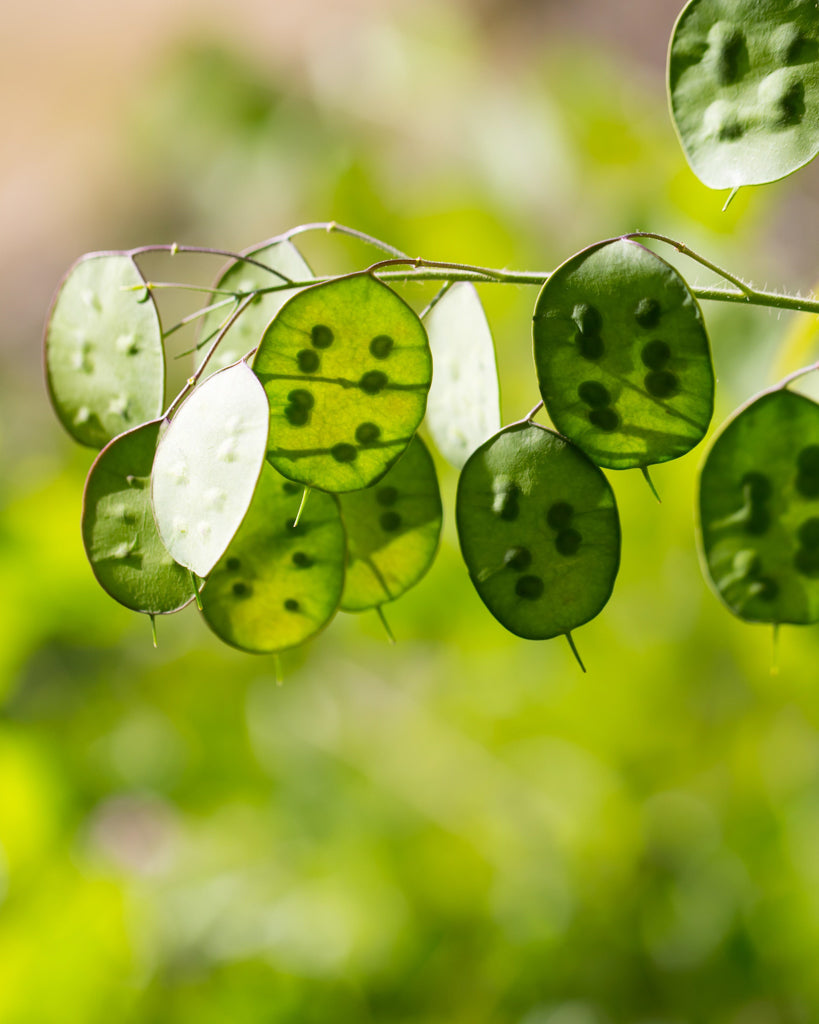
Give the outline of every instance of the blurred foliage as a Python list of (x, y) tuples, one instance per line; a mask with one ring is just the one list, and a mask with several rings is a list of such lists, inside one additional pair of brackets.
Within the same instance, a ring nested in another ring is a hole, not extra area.
[[(340, 617), (308, 650), (284, 657), (285, 685), (276, 686), (272, 662), (223, 649), (190, 611), (160, 624), (157, 652), (146, 621), (113, 604), (97, 587), (81, 550), (78, 501), (91, 453), (74, 453), (49, 423), (47, 439), (30, 440), (45, 397), (17, 396), (7, 379), (0, 450), (8, 482), (0, 500), (0, 588), (5, 596), (0, 673), (0, 1017), (3, 1024), (216, 1024), (248, 1022), (423, 1024), (805, 1024), (819, 1018), (815, 949), (819, 934), (819, 697), (815, 691), (817, 633), (783, 628), (775, 676), (770, 632), (731, 619), (699, 575), (693, 532), (695, 476), (702, 449), (656, 471), (661, 507), (636, 473), (611, 474), (625, 531), (622, 569), (609, 607), (575, 637), (590, 671), (581, 677), (565, 644), (516, 641), (488, 616), (467, 581), (452, 530), (454, 479), (444, 473), (445, 526), (442, 552), (430, 575), (389, 613), (398, 646), (390, 648), (374, 615)], [(329, 48), (302, 79), (211, 42), (174, 48), (123, 113), (121, 172), (128, 197), (94, 248), (174, 240), (240, 248), (303, 220), (337, 219), (430, 258), (547, 269), (593, 241), (638, 227), (666, 231), (743, 274), (770, 273), (757, 249), (774, 195), (740, 197), (727, 214), (685, 168), (666, 115), (661, 81), (610, 52), (556, 37), (535, 59), (492, 61), (492, 42), (447, 6), (437, 19), (408, 10), (394, 25), (377, 18), (351, 54)], [(769, 379), (783, 327), (760, 311), (705, 308), (719, 377), (717, 421)], [(505, 422), (523, 415), (537, 397), (530, 352), (531, 289), (481, 289), (499, 349)], [(304, 253), (343, 265), (362, 252), (335, 239), (310, 237)], [(428, 292), (417, 286), (406, 297), (420, 305)]]

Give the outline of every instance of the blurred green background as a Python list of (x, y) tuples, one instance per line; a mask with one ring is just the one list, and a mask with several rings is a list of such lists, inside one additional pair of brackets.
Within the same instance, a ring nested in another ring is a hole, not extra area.
[[(50, 412), (41, 378), (40, 337), (50, 297), (62, 273), (81, 252), (161, 241), (241, 248), (305, 221), (333, 219), (379, 235), (416, 256), (526, 269), (551, 269), (584, 245), (636, 228), (667, 232), (755, 282), (809, 289), (816, 275), (817, 170), (739, 196), (728, 211), (687, 170), (666, 112), (662, 66), (678, 0), (595, 2), (327, 0), (119, 5), (35, 0), (8, 11), (0, 90), (6, 151), (0, 170), (1, 258), (5, 318), (0, 354), (0, 604), (0, 1023), (279, 1024), (811, 1024), (819, 1019), (819, 707), (816, 630), (783, 629), (774, 674), (770, 630), (734, 621), (698, 572), (693, 512), (701, 448), (653, 473), (664, 502), (658, 506), (637, 473), (612, 474), (624, 531), (623, 565), (610, 605), (575, 636), (590, 672), (582, 676), (564, 642), (520, 642), (496, 625), (471, 589), (453, 535), (453, 477), (444, 475), (447, 520), (441, 554), (427, 578), (388, 613), (399, 644), (389, 648), (375, 616), (341, 616), (309, 648), (284, 656), (285, 685), (276, 686), (272, 662), (222, 647), (190, 611), (159, 623), (159, 650), (151, 648), (148, 623), (104, 596), (85, 561), (78, 528), (83, 481), (94, 453), (73, 447)], [(716, 424), (812, 346), (785, 342), (795, 323), (765, 312), (706, 306), (719, 382)], [(538, 400), (529, 347), (534, 289), (485, 286), (481, 292), (497, 340), (506, 422), (520, 417)], [(302, 248), (317, 269), (367, 265), (374, 254), (329, 236), (309, 236)], [(403, 294), (419, 308), (430, 292), (418, 284)], [(709, 280), (689, 263), (689, 282)]]

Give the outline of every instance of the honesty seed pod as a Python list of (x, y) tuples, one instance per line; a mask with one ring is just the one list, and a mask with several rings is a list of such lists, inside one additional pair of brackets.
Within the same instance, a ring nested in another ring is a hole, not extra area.
[(816, 3), (810, 0), (692, 0), (681, 13), (672, 34), (668, 66), (668, 88), (673, 119), (686, 157), (695, 173), (707, 186), (717, 189), (770, 182), (782, 178), (810, 161), (819, 150), (819, 39)]
[(45, 331), (45, 357), (48, 388), (59, 419), (72, 437), (80, 443), (99, 449), (124, 431), (160, 416), (163, 408), (165, 367), (160, 324), (153, 298), (132, 257), (122, 253), (92, 253), (78, 260), (68, 272), (54, 300)]
[(511, 632), (528, 639), (545, 639), (565, 634), (595, 617), (609, 600), (620, 563), (620, 527), (614, 495), (603, 473), (575, 446), (544, 427), (528, 422), (505, 428), (480, 447), (465, 464), (458, 485), (456, 511), (460, 547), (472, 581), (491, 613)]
[(366, 487), (382, 476), (405, 450), (423, 417), (433, 368), (426, 333), (417, 315), (395, 292), (365, 272), (307, 288), (287, 301), (265, 332), (253, 361), (253, 369), (264, 386), (270, 405), (269, 461), (282, 475), (318, 489), (339, 493)]
[(805, 624), (819, 621), (819, 405), (810, 399), (782, 388), (762, 395), (737, 413), (720, 432), (709, 452), (701, 473), (699, 504), (701, 550), (706, 572), (719, 596), (734, 613), (745, 621)]
[(709, 346), (699, 306), (678, 272), (650, 250), (630, 240), (618, 239), (590, 246), (561, 265), (545, 283), (536, 303), (533, 326), (534, 356), (541, 393), (549, 416), (557, 429), (576, 444), (598, 465), (614, 469), (640, 468), (677, 458), (687, 452), (703, 438), (712, 417), (714, 382)]

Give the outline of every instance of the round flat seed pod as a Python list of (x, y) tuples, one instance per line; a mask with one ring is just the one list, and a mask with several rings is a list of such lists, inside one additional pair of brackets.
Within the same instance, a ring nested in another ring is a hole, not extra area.
[(713, 413), (714, 379), (708, 341), (698, 303), (677, 271), (649, 250), (633, 241), (619, 239), (597, 244), (575, 255), (555, 271), (540, 292), (535, 309), (533, 329), (535, 364), (544, 404), (556, 428), (581, 448), (598, 465), (614, 469), (642, 468), (682, 456), (701, 440)]
[(155, 524), (150, 499), (150, 476), (162, 421), (153, 421), (118, 436), (102, 450), (90, 470), (85, 487), (82, 518), (82, 536), (87, 556), (98, 582), (114, 599), (134, 610), (152, 615), (174, 612), (193, 599), (189, 572), (174, 561), (162, 542)]
[(82, 444), (101, 449), (112, 438), (144, 422), (159, 417), (163, 410), (165, 367), (160, 324), (153, 298), (146, 288), (144, 279), (130, 255), (102, 252), (81, 258), (69, 271), (55, 297), (45, 329), (45, 359), (48, 389), (57, 414), (68, 433)]
[(295, 528), (293, 523), (299, 508), (303, 488), (285, 479), (265, 463), (255, 494), (241, 526), (209, 577), (201, 595), (204, 616), (211, 629), (226, 643), (252, 653), (272, 653), (303, 643), (326, 625), (338, 608), (344, 582), (345, 536), (335, 496), (318, 492), (311, 495)]
[(341, 513), (348, 539), (347, 571), (341, 606), (344, 611), (364, 611), (396, 599), (418, 582), (426, 573), (435, 558), (442, 524), (442, 507), (436, 472), (431, 456), (420, 438), (416, 435), (401, 458), (375, 485), (340, 497)]
[[(228, 366), (242, 358), (257, 346), (268, 324), (285, 302), (298, 290), (285, 289), (256, 297), (226, 332), (206, 369), (211, 372)], [(252, 263), (239, 261), (233, 263), (217, 280), (211, 302), (217, 302), (227, 297), (221, 293), (228, 291), (247, 293), (259, 288), (274, 286), (283, 283), (277, 276)], [(295, 246), (288, 241), (282, 241), (247, 254), (296, 282), (312, 279), (312, 272)], [(212, 311), (203, 318), (196, 360), (198, 366), (221, 327), (235, 307), (226, 305)]]
[(699, 504), (701, 551), (707, 574), (715, 590), (732, 612), (746, 621), (804, 624), (819, 621), (819, 406), (814, 401), (785, 389), (763, 395), (739, 412), (722, 430), (709, 452), (701, 473)]
[(265, 331), (252, 366), (263, 384), (270, 403), (269, 462), (284, 475), (314, 488), (340, 493), (368, 486), (384, 474), (405, 449), (423, 417), (431, 378), (431, 359), (426, 333), (417, 315), (398, 295), (366, 272), (307, 288), (288, 301)]
[(468, 457), (481, 443), (500, 429), (500, 401), (498, 375), (493, 340), (476, 288), (468, 282), (459, 282), (452, 285), (423, 318), (433, 357), (434, 373), (427, 404), (426, 422), (431, 436), (441, 454), (458, 469), (462, 468)]
[(812, 159), (819, 150), (819, 21), (814, 0), (692, 0), (681, 13), (673, 32), (669, 51), (668, 84), (672, 116), (687, 158), (695, 174), (710, 188), (728, 188), (773, 181), (789, 174)]
[(548, 429), (529, 423), (507, 427), (481, 446), (465, 464), (458, 485), (456, 511), (461, 550), (474, 586), (491, 613), (511, 632), (528, 639), (545, 639), (567, 633), (596, 616), (609, 599), (619, 566), (620, 528), (614, 494), (603, 473), (577, 448)]
[(222, 554), (241, 523), (253, 495), (267, 448), (268, 414), (266, 396), (257, 378), (245, 363), (240, 362), (213, 375), (193, 391), (179, 408), (159, 443), (152, 472), (152, 497), (155, 520), (162, 540), (176, 561), (205, 578)]

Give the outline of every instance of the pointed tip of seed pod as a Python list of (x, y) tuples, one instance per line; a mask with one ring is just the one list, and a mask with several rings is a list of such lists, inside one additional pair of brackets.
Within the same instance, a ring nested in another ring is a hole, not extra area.
[(641, 470), (642, 474), (658, 503), (662, 503), (661, 498), (649, 474), (648, 467), (642, 465)]
[(565, 634), (565, 635), (571, 650), (575, 658), (583, 673), (586, 673), (586, 668), (580, 656), (570, 631)]
[(384, 628), (387, 634), (389, 643), (391, 645), (396, 645), (396, 640), (384, 613), (382, 605), (377, 605), (375, 609)]

